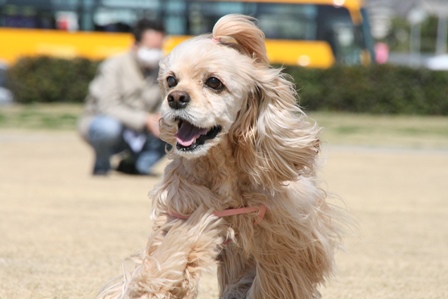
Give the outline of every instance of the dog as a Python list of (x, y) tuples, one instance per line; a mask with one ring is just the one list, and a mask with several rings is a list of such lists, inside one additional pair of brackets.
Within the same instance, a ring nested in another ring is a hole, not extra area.
[(105, 287), (97, 298), (196, 298), (201, 274), (217, 264), (220, 299), (238, 298), (267, 299), (320, 298), (319, 287), (331, 276), (334, 266), (334, 254), (341, 241), (341, 221), (337, 209), (327, 201), (327, 194), (320, 186), (316, 175), (318, 154), (320, 150), (319, 126), (309, 119), (296, 103), (296, 94), (293, 82), (278, 69), (270, 67), (264, 43), (264, 34), (255, 24), (256, 19), (241, 15), (225, 15), (215, 24), (212, 34), (195, 37), (180, 44), (160, 62), (159, 81), (164, 99), (160, 124), (161, 138), (168, 143), (167, 152), (172, 161), (166, 168), (161, 182), (151, 192), (154, 226), (146, 247), (139, 256), (132, 258), (135, 268)]

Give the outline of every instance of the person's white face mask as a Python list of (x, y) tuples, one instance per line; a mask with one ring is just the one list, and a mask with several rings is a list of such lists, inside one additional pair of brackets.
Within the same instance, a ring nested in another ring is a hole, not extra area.
[(139, 61), (144, 67), (155, 68), (157, 67), (160, 60), (163, 56), (163, 53), (161, 49), (149, 48), (144, 47), (140, 47), (137, 51), (137, 57)]

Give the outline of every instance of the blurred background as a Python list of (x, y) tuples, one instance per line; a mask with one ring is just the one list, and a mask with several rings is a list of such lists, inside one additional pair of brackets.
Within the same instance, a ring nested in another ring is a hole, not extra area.
[[(217, 19), (227, 13), (241, 13), (255, 16), (266, 35), (266, 45), (271, 63), (287, 66), (287, 71), (296, 79), (303, 96), (302, 105), (312, 110), (351, 111), (357, 112), (380, 113), (447, 114), (448, 105), (439, 98), (447, 91), (432, 85), (433, 80), (446, 82), (447, 74), (432, 74), (427, 70), (448, 70), (447, 41), (448, 0), (413, 0), (407, 1), (389, 0), (326, 0), (258, 1), (134, 0), (0, 0), (0, 103), (83, 103), (88, 83), (94, 75), (98, 62), (112, 55), (126, 51), (131, 45), (132, 39), (129, 33), (133, 24), (140, 18), (159, 19), (164, 21), (168, 34), (164, 48), (166, 54), (176, 45), (190, 36), (210, 32)], [(328, 80), (334, 81), (330, 92), (327, 85)], [(352, 87), (352, 92), (340, 91), (348, 86)], [(355, 99), (353, 95), (365, 95), (364, 99)], [(375, 99), (375, 105), (371, 106), (364, 102), (371, 103), (371, 98)], [(406, 106), (399, 97), (406, 97)], [(419, 99), (415, 99), (414, 93), (419, 93)]]

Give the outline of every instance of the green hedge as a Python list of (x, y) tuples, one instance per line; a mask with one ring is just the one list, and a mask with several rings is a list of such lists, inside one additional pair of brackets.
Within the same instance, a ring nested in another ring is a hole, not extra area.
[(12, 91), (17, 102), (26, 104), (40, 102), (49, 103), (53, 102), (74, 103), (84, 102), (89, 82), (91, 81), (95, 74), (98, 63), (84, 58), (68, 59), (52, 58), (44, 56), (40, 57), (28, 57), (20, 59), (16, 64), (7, 70), (7, 82), (8, 86)]
[[(436, 72), (423, 69), (416, 69), (386, 65), (373, 65), (368, 67), (356, 66), (357, 67), (338, 66), (328, 69), (311, 69), (289, 66), (285, 67), (285, 72), (289, 73), (295, 81), (300, 97), (299, 103), (308, 111), (320, 110), (329, 111), (340, 111), (370, 113), (444, 115), (448, 115), (448, 72)], [(51, 102), (65, 102), (80, 103), (84, 101), (89, 82), (94, 76), (98, 62), (85, 59), (80, 59), (69, 60), (44, 57), (24, 58), (8, 70), (9, 85), (15, 96), (16, 101), (20, 103)]]
[(337, 111), (371, 113), (376, 114), (403, 114), (448, 115), (448, 72), (432, 71), (425, 69), (416, 69), (387, 65), (373, 65), (368, 67), (356, 66), (357, 67), (337, 66), (326, 70), (316, 69), (307, 69), (295, 67), (286, 67), (284, 71), (288, 73), (294, 78), (300, 97), (299, 103), (307, 110)]

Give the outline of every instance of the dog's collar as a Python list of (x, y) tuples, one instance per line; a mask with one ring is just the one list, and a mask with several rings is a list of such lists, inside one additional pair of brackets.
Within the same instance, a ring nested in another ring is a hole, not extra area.
[[(248, 207), (229, 209), (213, 212), (213, 216), (214, 215), (221, 218), (222, 217), (232, 216), (234, 215), (247, 214), (256, 212), (258, 213), (258, 217), (259, 218), (255, 219), (255, 223), (258, 224), (262, 221), (265, 215), (266, 211), (266, 207), (264, 204), (260, 204), (260, 205), (252, 207)], [(185, 220), (189, 218), (189, 216), (182, 215), (177, 213), (169, 213), (169, 215), (176, 218), (183, 219)]]

